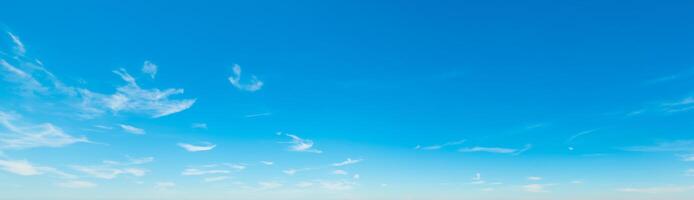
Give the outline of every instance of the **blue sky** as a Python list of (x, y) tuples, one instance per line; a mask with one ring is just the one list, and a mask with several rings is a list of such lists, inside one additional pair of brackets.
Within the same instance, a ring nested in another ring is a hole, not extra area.
[(8, 1), (0, 8), (0, 182), (0, 199), (394, 199), (533, 199), (685, 200), (694, 197), (694, 37), (694, 2), (688, 1), (334, 1), (174, 2)]

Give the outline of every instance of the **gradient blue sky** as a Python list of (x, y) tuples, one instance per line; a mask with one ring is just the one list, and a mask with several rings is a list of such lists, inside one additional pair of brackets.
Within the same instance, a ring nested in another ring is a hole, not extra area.
[(482, 1), (196, 1), (188, 3), (165, 1), (96, 2), (92, 1), (0, 1), (0, 200), (71, 199), (395, 199), (566, 200), (601, 199), (617, 200), (650, 199), (686, 200), (694, 197), (694, 11), (693, 1)]

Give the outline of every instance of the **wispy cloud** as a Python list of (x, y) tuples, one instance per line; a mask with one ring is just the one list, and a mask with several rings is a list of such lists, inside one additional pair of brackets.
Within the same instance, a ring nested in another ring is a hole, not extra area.
[(582, 131), (573, 135), (567, 139), (567, 143), (569, 143), (573, 142), (576, 138), (593, 133), (596, 131), (597, 131), (597, 129), (594, 129), (590, 130)]
[(637, 146), (622, 148), (627, 151), (642, 152), (694, 152), (694, 140), (676, 140), (678, 141), (665, 142), (661, 142), (654, 145), (648, 146)]
[(680, 156), (682, 160), (683, 161), (687, 162), (691, 162), (694, 161), (694, 154), (687, 154), (685, 155), (680, 155)]
[(206, 123), (194, 123), (190, 126), (192, 126), (192, 128), (203, 129), (208, 129), (208, 127)]
[(269, 165), (267, 166), (271, 165), (274, 165), (274, 162), (270, 161), (260, 161), (260, 163), (262, 163), (264, 165)]
[(282, 183), (275, 181), (263, 181), (258, 183), (258, 189), (261, 190), (267, 190), (276, 189), (282, 187), (283, 185)]
[(260, 90), (263, 86), (264, 83), (262, 81), (258, 80), (256, 76), (251, 76), (251, 79), (249, 83), (245, 84), (241, 83), (241, 71), (242, 73), (240, 65), (234, 64), (232, 68), (233, 72), (233, 76), (232, 74), (228, 79), (233, 86), (240, 90), (252, 92)]
[(158, 66), (153, 63), (150, 61), (144, 61), (143, 67), (142, 67), (141, 71), (146, 74), (147, 74), (153, 79), (154, 79), (156, 75), (158, 70)]
[(129, 175), (137, 177), (145, 176), (148, 171), (146, 169), (127, 167), (129, 168), (118, 168), (111, 166), (106, 165), (90, 166), (81, 166), (75, 165), (77, 166), (72, 166), (73, 169), (94, 177), (102, 179), (112, 179), (116, 178), (121, 175)]
[(336, 175), (348, 175), (349, 173), (347, 171), (343, 170), (334, 170), (332, 173)]
[(363, 159), (358, 159), (354, 160), (350, 158), (346, 158), (348, 159), (342, 162), (332, 164), (334, 165), (332, 166), (338, 166), (336, 167), (342, 166), (355, 164), (359, 163), (363, 161)]
[(694, 177), (694, 169), (690, 169), (686, 170), (684, 174), (685, 176)]
[(160, 190), (167, 190), (172, 189), (177, 185), (173, 182), (156, 182), (154, 186), (155, 189)]
[(349, 190), (353, 188), (356, 184), (355, 182), (347, 181), (320, 181), (320, 185), (323, 189), (330, 190)]
[(438, 150), (448, 146), (454, 146), (462, 144), (466, 141), (464, 140), (459, 140), (457, 141), (449, 142), (442, 144), (427, 146), (423, 146), (417, 145), (415, 148), (415, 149), (420, 150)]
[(145, 130), (144, 130), (140, 128), (135, 127), (131, 125), (121, 124), (118, 125), (125, 131), (129, 133), (135, 134), (137, 135), (141, 135), (145, 134)]
[(4, 128), (4, 132), (0, 132), (0, 149), (24, 149), (42, 147), (60, 147), (81, 142), (89, 142), (89, 140), (85, 137), (76, 138), (64, 132), (59, 128), (49, 123), (34, 125), (19, 125), (14, 122), (19, 116), (0, 111), (0, 127)]
[(180, 112), (189, 108), (196, 102), (196, 99), (172, 100), (168, 98), (171, 96), (185, 93), (183, 89), (168, 89), (164, 90), (154, 89), (142, 89), (137, 83), (135, 79), (124, 69), (114, 70), (113, 72), (121, 77), (127, 84), (116, 89), (117, 91), (115, 94), (106, 96), (84, 91), (81, 92), (86, 93), (91, 93), (86, 97), (92, 97), (101, 102), (109, 109), (114, 112), (126, 111), (130, 112), (147, 114), (155, 118), (161, 117)]
[(690, 96), (675, 102), (670, 102), (661, 104), (661, 109), (666, 112), (669, 113), (674, 113), (688, 111), (694, 109), (694, 97)]
[(272, 115), (272, 113), (268, 112), (264, 112), (266, 113), (259, 113), (246, 115), (243, 117), (248, 118), (254, 118), (268, 116)]
[(527, 177), (527, 179), (533, 181), (537, 181), (542, 180), (542, 177), (534, 176), (529, 176), (531, 177)]
[(40, 167), (37, 167), (25, 160), (0, 160), (0, 168), (5, 171), (16, 174), (24, 176), (28, 176), (39, 175), (43, 173), (44, 173), (41, 169)]
[(184, 149), (189, 152), (190, 152), (209, 151), (216, 147), (216, 145), (212, 144), (207, 144), (203, 146), (199, 146), (185, 143), (178, 143), (178, 146)]
[(19, 37), (10, 32), (7, 32), (14, 45), (14, 50), (16, 54), (24, 56), (22, 55), (26, 54), (26, 49), (24, 45), (21, 41)]
[(102, 164), (98, 165), (82, 166), (84, 165), (74, 165), (71, 167), (75, 170), (94, 177), (102, 179), (112, 179), (116, 178), (121, 175), (128, 175), (132, 176), (137, 177), (145, 176), (149, 171), (149, 170), (137, 167), (134, 165), (141, 165), (149, 163), (155, 159), (152, 157), (145, 157), (143, 158), (131, 158), (126, 162), (119, 162), (115, 161), (107, 160), (102, 161)]
[(304, 152), (315, 153), (322, 153), (322, 151), (317, 149), (313, 149), (314, 143), (312, 140), (309, 140), (303, 139), (295, 135), (291, 134), (285, 134), (286, 136), (291, 138), (293, 140), (289, 142), (286, 142), (292, 144), (289, 148), (290, 151)]
[(93, 188), (97, 186), (96, 184), (91, 182), (78, 180), (68, 180), (70, 181), (66, 181), (58, 183), (57, 182), (57, 186), (65, 188), (78, 189), (80, 189)]
[(543, 193), (548, 192), (546, 189), (547, 186), (551, 186), (550, 185), (544, 184), (530, 184), (522, 186), (523, 190), (527, 192), (536, 193)]
[(465, 153), (481, 152), (492, 153), (503, 154), (507, 154), (518, 155), (532, 148), (532, 145), (528, 144), (529, 145), (525, 145), (525, 147), (520, 149), (504, 148), (498, 147), (481, 147), (477, 146), (477, 147), (466, 148), (462, 148), (457, 151)]
[(198, 176), (202, 175), (219, 174), (228, 174), (232, 172), (230, 170), (210, 169), (206, 169), (190, 168), (186, 168), (181, 174), (181, 175), (188, 176)]
[(214, 177), (207, 177), (202, 180), (205, 182), (216, 182), (226, 180), (232, 178), (229, 176), (218, 176)]
[(653, 194), (674, 193), (686, 192), (687, 191), (694, 190), (694, 186), (665, 186), (661, 187), (656, 187), (634, 188), (630, 187), (628, 188), (624, 188), (616, 189), (621, 192), (638, 193)]

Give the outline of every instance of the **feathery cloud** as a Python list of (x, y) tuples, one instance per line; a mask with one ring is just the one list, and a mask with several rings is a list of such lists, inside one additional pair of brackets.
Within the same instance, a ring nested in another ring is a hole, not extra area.
[(251, 76), (251, 81), (247, 84), (242, 84), (241, 81), (241, 68), (238, 64), (234, 64), (232, 68), (233, 72), (233, 75), (229, 76), (229, 78), (228, 79), (233, 86), (240, 90), (252, 92), (256, 91), (261, 89), (264, 83), (262, 81), (258, 80), (256, 76)]
[(527, 179), (533, 181), (537, 181), (542, 180), (542, 177), (532, 176), (528, 177), (527, 178)]
[(112, 179), (116, 178), (121, 175), (129, 175), (139, 177), (146, 175), (147, 170), (139, 168), (116, 168), (109, 166), (99, 165), (101, 166), (72, 166), (73, 169), (94, 177), (102, 179)]
[(322, 151), (313, 148), (314, 144), (313, 140), (309, 140), (303, 139), (295, 135), (291, 134), (284, 134), (289, 137), (293, 140), (289, 142), (286, 142), (292, 144), (289, 148), (290, 151), (304, 152), (315, 153), (322, 153)]
[(181, 174), (181, 175), (188, 176), (198, 176), (202, 175), (219, 174), (228, 174), (232, 172), (228, 170), (224, 170), (212, 169), (208, 170), (195, 168), (186, 168)]
[(198, 146), (190, 144), (184, 143), (178, 143), (177, 145), (182, 148), (189, 152), (190, 152), (209, 151), (216, 147), (216, 145), (212, 144), (207, 144), (204, 146)]
[(267, 166), (271, 165), (274, 165), (274, 162), (270, 161), (260, 161), (260, 163), (262, 163), (264, 165), (269, 165)]
[(193, 128), (202, 129), (208, 129), (208, 127), (206, 123), (194, 123), (190, 126)]
[(177, 185), (173, 182), (156, 182), (154, 186), (155, 189), (160, 190), (168, 190), (173, 188)]
[(59, 187), (75, 189), (80, 189), (93, 188), (97, 186), (96, 184), (91, 182), (78, 180), (68, 180), (70, 181), (61, 182), (57, 184)]
[(214, 177), (207, 177), (202, 180), (205, 182), (214, 182), (226, 180), (232, 178), (229, 176), (218, 176)]
[(0, 169), (12, 173), (24, 176), (28, 176), (39, 175), (43, 173), (38, 167), (36, 167), (27, 161), (25, 160), (0, 160)]
[(145, 134), (145, 130), (129, 125), (123, 124), (119, 124), (120, 127), (125, 131), (129, 133), (135, 134), (137, 135), (141, 135)]
[(77, 138), (65, 133), (59, 128), (49, 123), (34, 125), (28, 125), (24, 126), (15, 124), (14, 121), (18, 119), (18, 116), (0, 111), (0, 137), (0, 149), (24, 149), (42, 147), (60, 147), (81, 142), (90, 142), (86, 137)]
[(332, 166), (338, 166), (336, 167), (342, 166), (356, 164), (364, 160), (362, 159), (358, 159), (354, 160), (350, 158), (346, 158), (348, 159), (342, 162), (332, 164), (334, 165)]
[(631, 147), (623, 148), (625, 151), (644, 152), (694, 152), (694, 140), (675, 140), (677, 141), (665, 142), (661, 142), (654, 145), (648, 146), (635, 146)]
[(419, 145), (416, 146), (415, 149), (420, 150), (438, 150), (448, 146), (454, 146), (462, 144), (466, 141), (464, 140), (461, 140), (457, 141), (449, 142), (442, 144), (427, 146), (425, 146), (423, 147)]
[(532, 148), (532, 145), (528, 144), (524, 148), (520, 149), (502, 148), (498, 147), (480, 147), (462, 148), (457, 151), (465, 153), (480, 152), (492, 153), (503, 154), (507, 154), (518, 155)]
[(141, 113), (149, 115), (155, 118), (161, 117), (180, 112), (189, 108), (196, 102), (196, 99), (172, 100), (168, 98), (171, 96), (185, 93), (183, 89), (168, 89), (164, 90), (154, 89), (142, 89), (137, 83), (135, 78), (128, 74), (126, 70), (121, 68), (121, 69), (112, 71), (121, 77), (121, 79), (127, 83), (125, 86), (118, 87), (115, 94), (106, 96), (93, 93), (84, 96), (96, 97), (97, 101), (101, 101), (107, 108), (114, 112), (126, 111), (136, 113)]
[(343, 170), (334, 170), (332, 173), (336, 175), (348, 175), (349, 173), (347, 171)]
[(549, 186), (545, 184), (529, 184), (527, 185), (522, 186), (523, 190), (527, 192), (536, 193), (542, 193), (549, 192), (546, 190), (546, 186)]
[(143, 66), (141, 70), (143, 73), (147, 74), (153, 79), (154, 79), (158, 70), (158, 66), (153, 63), (150, 61), (144, 61), (144, 62)]
[(19, 38), (19, 37), (10, 32), (7, 32), (14, 45), (14, 49), (15, 53), (21, 56), (23, 56), (25, 53), (26, 55), (26, 49), (24, 45)]
[(107, 160), (102, 161), (102, 165), (94, 165), (88, 166), (76, 165), (70, 166), (75, 170), (94, 177), (102, 179), (112, 179), (116, 178), (121, 175), (128, 175), (132, 176), (137, 177), (145, 176), (148, 172), (148, 170), (132, 166), (136, 165), (140, 165), (152, 162), (155, 159), (152, 157), (145, 157), (143, 158), (131, 158), (126, 162), (119, 162)]
[(673, 193), (677, 193), (684, 192), (692, 190), (694, 190), (694, 186), (666, 186), (662, 187), (657, 187), (635, 188), (621, 188), (617, 190), (621, 192), (636, 193), (654, 194)]

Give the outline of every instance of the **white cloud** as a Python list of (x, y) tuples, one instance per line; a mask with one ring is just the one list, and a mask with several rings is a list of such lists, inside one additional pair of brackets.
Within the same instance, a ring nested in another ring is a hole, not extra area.
[(166, 190), (174, 188), (177, 185), (173, 182), (156, 182), (154, 186), (155, 189), (160, 190)]
[(260, 161), (260, 163), (262, 163), (264, 165), (269, 165), (267, 166), (271, 165), (274, 165), (274, 162), (270, 161)]
[(137, 177), (145, 176), (149, 170), (136, 167), (133, 167), (133, 165), (140, 165), (152, 162), (155, 159), (152, 157), (145, 157), (143, 158), (131, 158), (126, 162), (121, 162), (106, 160), (102, 161), (103, 164), (99, 165), (87, 166), (76, 165), (72, 166), (73, 169), (94, 177), (104, 179), (112, 179), (116, 178), (121, 175), (128, 175), (132, 176)]
[(21, 85), (21, 90), (24, 94), (39, 93), (44, 93), (49, 90), (44, 86), (30, 74), (16, 67), (9, 63), (5, 60), (0, 60), (0, 66), (6, 71), (10, 73), (4, 74), (5, 80)]
[(129, 133), (135, 134), (138, 135), (142, 135), (146, 133), (145, 130), (129, 125), (123, 124), (119, 124), (120, 127), (125, 131)]
[(206, 123), (193, 123), (192, 126), (192, 128), (203, 129), (208, 129), (208, 127)]
[(353, 188), (356, 184), (357, 183), (346, 181), (320, 181), (320, 184), (322, 188), (329, 190), (349, 190)]
[(292, 141), (287, 143), (293, 144), (289, 147), (290, 152), (291, 151), (303, 152), (318, 153), (322, 153), (322, 151), (313, 148), (314, 144), (315, 143), (311, 140), (306, 140), (299, 137), (295, 135), (289, 134), (284, 134), (292, 139)]
[(259, 117), (268, 116), (272, 115), (272, 113), (266, 112), (265, 113), (261, 113), (253, 114), (246, 115), (243, 117), (248, 118), (254, 118)]
[(418, 145), (415, 148), (415, 149), (420, 150), (438, 150), (445, 147), (450, 146), (454, 146), (462, 144), (466, 141), (464, 140), (458, 140), (460, 141), (447, 142), (447, 143), (435, 145), (427, 146), (421, 147), (423, 146)]
[(528, 177), (527, 178), (527, 179), (533, 181), (537, 181), (542, 180), (542, 177), (532, 176)]
[(284, 185), (280, 183), (275, 181), (270, 181), (266, 182), (259, 182), (258, 185), (259, 185), (258, 189), (263, 190), (267, 190), (279, 188), (283, 186)]
[(281, 171), (286, 174), (291, 176), (292, 175), (296, 174), (299, 170), (293, 169), (289, 169)]
[(686, 175), (684, 176), (687, 176), (694, 177), (694, 169), (690, 169), (686, 170), (684, 174)]
[(21, 56), (22, 56), (26, 53), (26, 49), (24, 45), (19, 38), (19, 37), (10, 32), (7, 32), (14, 45), (14, 47), (15, 53)]
[(125, 69), (114, 70), (113, 72), (121, 77), (127, 84), (124, 86), (118, 87), (116, 93), (110, 96), (102, 97), (102, 100), (106, 107), (115, 112), (124, 111), (128, 111), (136, 113), (142, 113), (150, 115), (154, 118), (156, 118), (172, 114), (188, 109), (195, 103), (196, 99), (174, 100), (169, 99), (170, 96), (184, 93), (184, 89), (168, 89), (164, 90), (154, 89), (142, 89), (136, 82), (135, 78), (129, 75)]
[(676, 140), (678, 141), (666, 142), (661, 142), (651, 146), (638, 146), (623, 148), (627, 151), (644, 152), (694, 152), (694, 140)]
[(205, 182), (214, 182), (226, 180), (232, 178), (228, 176), (218, 176), (216, 177), (207, 177), (202, 180)]
[(190, 144), (184, 143), (178, 143), (178, 147), (179, 146), (189, 152), (190, 152), (209, 151), (216, 147), (216, 145), (210, 144), (205, 145), (207, 146), (198, 146)]
[(573, 142), (576, 138), (589, 134), (593, 133), (598, 130), (597, 129), (593, 129), (591, 130), (583, 131), (573, 135), (567, 140), (567, 143), (569, 143)]
[(14, 121), (19, 117), (14, 115), (0, 111), (0, 127), (4, 128), (4, 133), (0, 128), (0, 149), (24, 149), (42, 147), (60, 147), (81, 142), (89, 142), (89, 140), (85, 137), (76, 138), (70, 135), (65, 133), (59, 128), (49, 123), (22, 126), (14, 123)]
[(539, 184), (527, 184), (529, 185), (524, 185), (523, 188), (526, 192), (537, 193), (541, 193), (548, 192), (545, 187), (549, 185)]
[(522, 153), (532, 148), (532, 145), (527, 144), (524, 148), (520, 149), (503, 148), (497, 147), (481, 147), (463, 148), (459, 149), (459, 152), (467, 153), (476, 152), (497, 153), (498, 154), (510, 154), (517, 155)]
[(338, 175), (348, 175), (348, 172), (343, 170), (335, 170), (334, 169), (333, 174)]
[(296, 184), (296, 186), (300, 188), (305, 188), (310, 187), (314, 185), (314, 183), (306, 181), (303, 181)]
[(128, 157), (128, 161), (126, 162), (121, 162), (109, 160), (105, 160), (101, 162), (107, 165), (126, 165), (124, 166), (131, 165), (139, 165), (149, 163), (154, 161), (154, 157), (148, 157), (136, 158), (132, 158)]
[(0, 168), (5, 171), (16, 174), (24, 176), (30, 176), (39, 175), (43, 173), (38, 167), (36, 167), (27, 161), (25, 160), (0, 160)]
[(353, 179), (360, 179), (360, 175), (358, 174), (354, 174), (353, 177)]
[(689, 162), (694, 161), (694, 154), (689, 154), (685, 155), (681, 155), (680, 158), (681, 156), (682, 161)]
[(75, 180), (71, 180), (69, 181), (61, 182), (57, 184), (60, 187), (76, 189), (80, 189), (93, 188), (97, 186), (95, 183), (90, 182), (86, 181)]
[(332, 166), (342, 166), (356, 164), (364, 160), (362, 159), (358, 159), (354, 160), (350, 158), (346, 158), (348, 159), (342, 162), (332, 164), (334, 165)]
[(654, 194), (671, 193), (676, 193), (689, 191), (694, 189), (694, 186), (666, 186), (662, 187), (658, 187), (636, 188), (621, 188), (617, 190), (621, 192), (636, 193)]
[(662, 109), (666, 112), (671, 113), (681, 112), (688, 111), (694, 109), (694, 97), (690, 96), (678, 101), (669, 103), (665, 103), (661, 105)]
[(238, 64), (234, 64), (232, 68), (233, 72), (233, 76), (232, 74), (228, 79), (232, 85), (240, 90), (253, 92), (261, 89), (264, 83), (262, 81), (258, 80), (256, 76), (251, 76), (251, 81), (247, 84), (243, 84), (239, 81), (241, 81), (241, 68)]
[(154, 79), (158, 70), (158, 66), (153, 63), (150, 61), (144, 61), (143, 67), (142, 67), (141, 71), (146, 74), (150, 75), (151, 78)]
[(138, 168), (115, 168), (107, 166), (73, 166), (73, 169), (94, 177), (104, 179), (112, 179), (116, 178), (121, 175), (129, 175), (139, 177), (146, 175), (147, 170)]
[(193, 168), (186, 168), (181, 174), (181, 175), (188, 176), (198, 176), (202, 175), (219, 174), (228, 174), (232, 172), (228, 170), (223, 170), (215, 169), (209, 170)]

